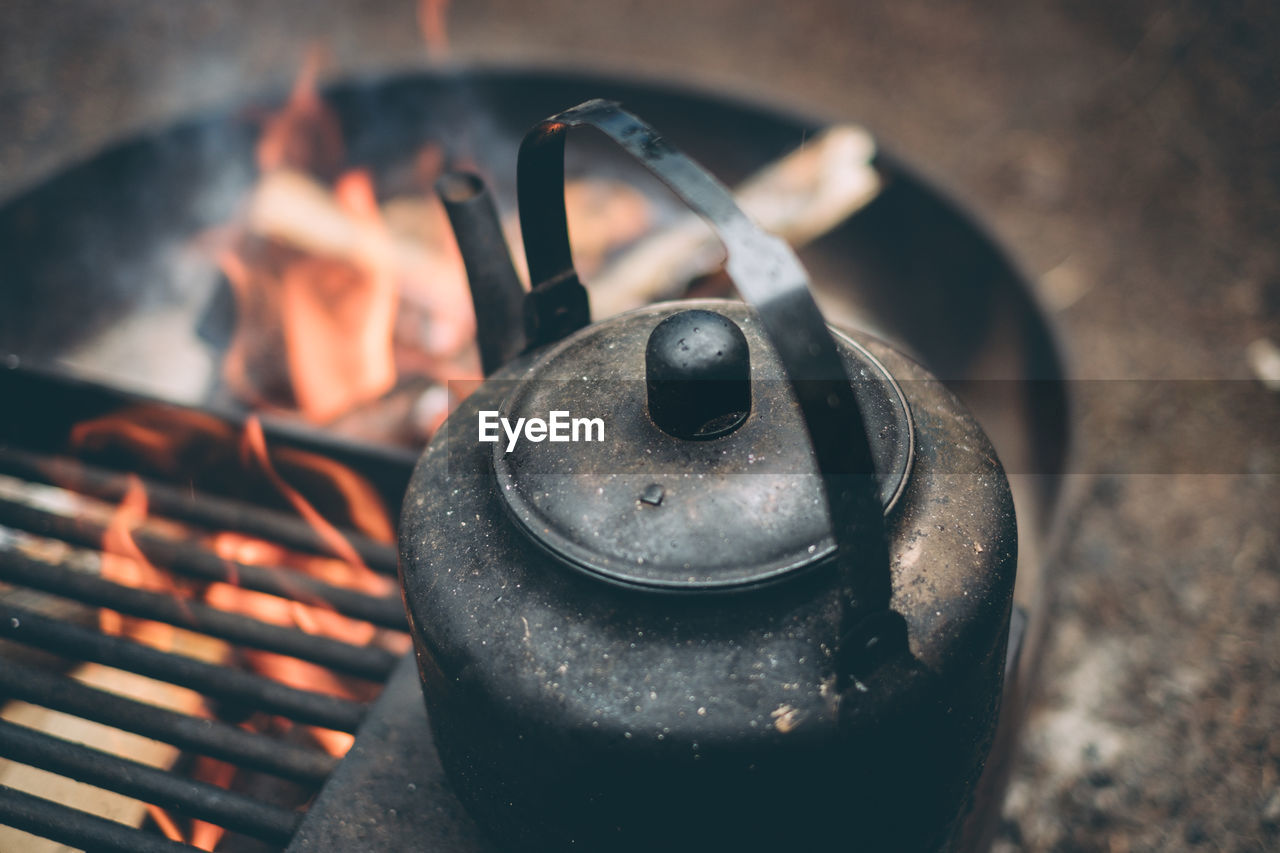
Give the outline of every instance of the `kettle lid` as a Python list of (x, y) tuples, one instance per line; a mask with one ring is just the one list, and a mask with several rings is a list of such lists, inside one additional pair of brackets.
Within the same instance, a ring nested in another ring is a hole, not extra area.
[[(826, 561), (836, 549), (822, 477), (793, 389), (757, 315), (744, 303), (722, 300), (687, 300), (650, 306), (585, 328), (562, 341), (531, 366), (505, 400), (499, 415), (510, 425), (560, 414), (560, 438), (494, 443), (493, 464), (500, 491), (513, 518), (536, 543), (569, 566), (614, 583), (670, 591), (722, 590), (758, 586)], [(832, 331), (860, 409), (875, 465), (880, 503), (887, 514), (905, 486), (912, 458), (912, 421), (904, 394), (879, 361), (849, 337)]]

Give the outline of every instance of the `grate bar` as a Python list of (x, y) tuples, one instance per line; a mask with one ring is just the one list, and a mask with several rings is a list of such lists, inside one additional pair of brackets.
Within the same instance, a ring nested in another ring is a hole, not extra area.
[[(177, 574), (205, 580), (222, 582), (305, 603), (318, 603), (344, 615), (396, 630), (406, 630), (405, 617), (400, 595), (377, 597), (330, 585), (296, 572), (281, 568), (274, 569), (234, 562), (198, 546), (135, 529), (131, 534), (134, 542), (148, 560)], [(107, 529), (105, 523), (84, 518), (73, 518), (48, 510), (0, 498), (0, 523), (21, 530), (93, 549), (99, 548)]]
[(194, 848), (109, 820), (4, 786), (0, 784), (0, 822), (26, 832), (96, 853), (192, 853)]
[(302, 659), (345, 673), (378, 682), (385, 681), (398, 659), (393, 653), (374, 646), (357, 646), (329, 638), (267, 623), (193, 602), (179, 600), (173, 596), (129, 588), (55, 563), (34, 559), (12, 550), (0, 550), (0, 581), (22, 585), (91, 605), (104, 607), (124, 614), (165, 623), (252, 647)]
[(190, 716), (90, 687), (68, 678), (10, 662), (0, 669), (0, 695), (70, 714), (233, 763), (308, 784), (322, 784), (338, 761), (326, 753), (284, 742), (210, 719)]
[[(154, 480), (142, 480), (150, 507), (158, 514), (196, 524), (213, 530), (231, 530), (269, 540), (294, 549), (332, 556), (332, 551), (310, 525), (286, 513), (211, 495), (199, 494)], [(47, 456), (11, 448), (0, 448), (0, 470), (11, 475), (73, 490), (113, 502), (121, 501), (129, 486), (130, 476), (63, 457)], [(382, 543), (350, 530), (343, 530), (342, 534), (371, 569), (393, 576), (397, 573), (397, 554), (394, 546)]]
[(245, 671), (151, 648), (120, 637), (108, 635), (0, 602), (0, 637), (77, 660), (91, 661), (189, 688), (215, 699), (242, 703), (253, 709), (281, 715), (297, 721), (351, 733), (355, 732), (368, 708), (366, 704), (326, 694), (297, 689)]
[(147, 802), (188, 817), (204, 820), (263, 841), (286, 844), (293, 834), (300, 819), (296, 813), (202, 782), (187, 779), (175, 774), (83, 745), (67, 741), (0, 719), (0, 754), (9, 759)]

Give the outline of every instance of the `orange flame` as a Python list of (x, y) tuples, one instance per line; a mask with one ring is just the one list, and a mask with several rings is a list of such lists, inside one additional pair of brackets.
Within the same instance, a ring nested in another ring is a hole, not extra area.
[(223, 366), (223, 377), (237, 394), (258, 406), (293, 407), (308, 421), (323, 423), (386, 393), (396, 383), (395, 332), (400, 296), (394, 242), (380, 212), (370, 173), (357, 169), (344, 174), (336, 184), (331, 205), (344, 236), (340, 254), (308, 253), (254, 240), (218, 252), (217, 260), (236, 298), (237, 328)]
[(162, 808), (150, 803), (145, 803), (147, 811), (165, 836), (171, 840), (180, 843), (185, 843), (185, 839), (173, 820)]
[[(285, 599), (223, 583), (214, 583), (206, 590), (205, 599), (209, 605), (223, 610), (246, 613), (261, 621), (287, 627), (297, 627), (309, 633), (338, 638), (356, 644), (368, 644), (377, 640), (378, 632), (373, 625), (335, 613), (323, 602)], [(265, 565), (298, 570), (336, 585), (361, 586), (354, 565), (328, 558), (296, 554), (272, 543), (233, 533), (221, 533), (212, 538), (211, 546), (219, 556), (239, 563)], [(242, 649), (241, 656), (251, 669), (286, 685), (348, 698), (367, 700), (374, 698), (376, 687), (347, 680), (326, 668), (303, 660), (254, 649)], [(322, 748), (336, 756), (343, 756), (354, 741), (350, 734), (308, 725), (308, 730)], [(374, 575), (375, 580), (382, 582), (384, 592), (389, 591), (389, 579)]]
[(450, 0), (419, 0), (418, 9), (418, 17), (419, 25), (429, 56), (439, 60), (447, 60), (450, 52), (449, 41), (447, 34), (446, 18)]
[(304, 169), (322, 175), (333, 175), (340, 167), (345, 155), (340, 125), (336, 116), (320, 96), (317, 89), (317, 80), (324, 61), (324, 51), (314, 46), (307, 54), (288, 101), (283, 109), (266, 121), (257, 148), (258, 165), (264, 171), (286, 168)]
[[(148, 520), (148, 496), (139, 478), (131, 475), (123, 498), (111, 516), (102, 539), (102, 576), (122, 585), (168, 594), (183, 602), (197, 595), (209, 606), (356, 644), (378, 644), (393, 651), (407, 651), (408, 637), (335, 612), (326, 602), (310, 598), (302, 588), (290, 599), (243, 589), (232, 583), (197, 584), (179, 581), (147, 560), (133, 533), (146, 522), (160, 531), (177, 526), (163, 520)], [(296, 552), (277, 544), (233, 532), (213, 533), (208, 540), (213, 551), (229, 561), (295, 571), (332, 585), (384, 596), (394, 591), (394, 580), (372, 572), (344, 536), (295, 488), (284, 479), (271, 458), (260, 422), (252, 416), (245, 425), (240, 450), (244, 464), (255, 466), (313, 528), (337, 558)], [(124, 447), (162, 460), (164, 452), (178, 460), (192, 452), (183, 442), (192, 441), (206, 449), (212, 430), (200, 419), (173, 419), (165, 430), (164, 413), (139, 410), (145, 417), (137, 424), (120, 415), (81, 424), (75, 433), (81, 442), (100, 447)], [(221, 660), (234, 653), (244, 666), (286, 685), (362, 701), (371, 701), (379, 690), (376, 685), (342, 676), (310, 662), (251, 648), (235, 649), (220, 643)], [(292, 470), (309, 470), (325, 480), (347, 503), (352, 516), (365, 533), (387, 542), (393, 536), (391, 522), (375, 489), (363, 478), (338, 462), (303, 451), (286, 449), (279, 454)], [(175, 648), (174, 638), (187, 633), (170, 625), (127, 617), (106, 609), (99, 611), (102, 630), (171, 651)], [(170, 839), (213, 851), (225, 836), (224, 828), (198, 820), (182, 823), (154, 804), (144, 804), (158, 829)], [(315, 743), (334, 756), (343, 756), (355, 741), (352, 734), (311, 726), (304, 727)], [(228, 788), (237, 769), (222, 762), (199, 758), (192, 777)], [(286, 719), (262, 715), (243, 724), (256, 730), (292, 726)]]
[[(310, 51), (286, 104), (264, 123), (256, 154), (262, 174), (236, 223), (206, 234), (204, 245), (214, 256), (236, 298), (236, 330), (223, 366), (223, 378), (234, 393), (257, 409), (296, 413), (306, 420), (364, 435), (394, 436), (396, 441), (426, 439), (434, 419), (417, 417), (413, 399), (434, 384), (464, 376), (479, 376), (474, 343), (475, 323), (463, 265), (443, 208), (430, 188), (448, 159), (441, 144), (428, 142), (412, 167), (422, 196), (393, 198), (380, 208), (371, 174), (360, 168), (341, 174), (345, 154), (340, 121), (315, 88), (321, 65), (320, 52)], [(418, 19), (430, 53), (443, 57), (449, 48), (444, 26), (449, 0), (419, 0)], [(425, 376), (428, 382), (403, 383), (403, 393), (394, 393), (402, 376)], [(367, 418), (357, 408), (367, 403), (375, 414)]]
[[(229, 788), (236, 773), (234, 765), (206, 756), (199, 756), (197, 760), (192, 774), (195, 778), (223, 788)], [(223, 827), (194, 818), (191, 823), (189, 844), (201, 850), (213, 851), (226, 833)]]
[[(134, 539), (133, 532), (147, 519), (148, 499), (141, 482), (135, 475), (129, 475), (126, 492), (103, 534), (100, 570), (103, 578), (127, 587), (166, 593), (181, 602), (186, 599), (169, 574), (160, 570), (147, 559)], [(128, 636), (141, 643), (167, 651), (173, 650), (177, 628), (163, 623), (125, 617), (113, 610), (99, 609), (99, 627), (105, 634)], [(185, 843), (186, 839), (173, 818), (162, 808), (152, 803), (144, 803), (147, 812), (163, 834), (172, 841)], [(148, 440), (142, 443), (151, 447), (155, 442)], [(133, 432), (134, 439), (146, 433)]]
[(358, 169), (339, 176), (332, 192), (306, 175), (331, 179), (339, 174), (345, 155), (340, 123), (316, 89), (322, 54), (312, 49), (302, 67), (289, 100), (279, 112), (265, 122), (256, 155), (263, 174), (278, 174), (278, 180), (265, 178), (260, 186), (269, 191), (255, 203), (277, 212), (271, 220), (297, 232), (323, 234), (323, 247), (296, 243), (258, 224), (252, 203), (247, 218), (251, 230), (237, 238), (227, 232), (216, 241), (216, 259), (235, 295), (237, 318), (236, 331), (223, 366), (223, 376), (234, 393), (256, 406), (296, 410), (308, 421), (324, 423), (390, 390), (397, 380), (393, 342), (399, 297), (393, 240), (381, 214), (370, 173)]
[(305, 258), (288, 266), (283, 275), (281, 306), (285, 347), (296, 404), (305, 418), (323, 423), (363, 402), (380, 396), (395, 384), (396, 373), (392, 343), (398, 297), (390, 238), (382, 222), (370, 175), (361, 169), (345, 174), (336, 186), (336, 197), (341, 207), (359, 224), (358, 265), (336, 263), (327, 258)]
[(336, 527), (321, 515), (305, 497), (280, 476), (270, 458), (260, 421), (255, 415), (246, 419), (241, 448), (242, 458), (246, 464), (256, 463), (281, 494), (316, 532), (329, 549), (351, 567), (353, 577), (365, 591), (375, 594), (386, 591), (385, 579), (370, 570), (358, 553)]
[(91, 453), (106, 450), (123, 453), (130, 457), (131, 464), (142, 463), (159, 472), (176, 477), (189, 468), (194, 457), (208, 452), (210, 448), (230, 440), (234, 436), (233, 428), (223, 420), (200, 412), (161, 405), (141, 404), (77, 424), (71, 431), (69, 438), (70, 445), (78, 450)]
[[(296, 626), (309, 633), (338, 637), (350, 643), (367, 644), (374, 639), (377, 630), (368, 623), (343, 616), (333, 611), (328, 604), (299, 590), (288, 599), (242, 589), (232, 584), (214, 584), (206, 593), (206, 600), (216, 608), (251, 612), (255, 617), (281, 625)], [(349, 564), (328, 558), (290, 553), (281, 547), (254, 538), (227, 532), (213, 536), (209, 546), (222, 558), (248, 565), (261, 565), (297, 571), (333, 585), (369, 592), (368, 586), (376, 584), (379, 594), (388, 594), (393, 586), (390, 578), (374, 574), (366, 582)], [(251, 606), (228, 606), (237, 602)]]
[[(269, 542), (226, 532), (213, 537), (212, 547), (222, 558), (248, 564), (261, 564), (294, 569), (326, 582), (373, 595), (387, 595), (395, 588), (392, 580), (370, 570), (347, 539), (296, 489), (281, 477), (270, 458), (260, 422), (255, 416), (246, 421), (241, 450), (246, 464), (255, 463), (339, 559), (292, 553)], [(369, 644), (378, 639), (378, 631), (373, 625), (338, 614), (323, 602), (310, 601), (304, 594), (288, 600), (225, 584), (211, 584), (205, 595), (210, 606), (254, 614), (257, 619), (359, 644)], [(285, 684), (351, 698), (372, 698), (372, 688), (358, 686), (327, 669), (305, 661), (257, 650), (244, 650), (244, 656), (252, 668)], [(318, 743), (333, 755), (343, 756), (354, 741), (350, 734), (314, 727), (307, 727)], [(345, 478), (352, 495), (373, 494), (368, 484), (348, 470)], [(389, 531), (390, 523), (384, 514), (369, 526)], [(398, 652), (408, 649), (405, 637), (390, 643)], [(368, 513), (381, 504), (366, 504)]]
[[(144, 555), (131, 534), (147, 517), (148, 500), (141, 482), (136, 476), (130, 475), (126, 493), (104, 532), (100, 568), (102, 577), (127, 587), (166, 593), (183, 600), (178, 588), (169, 574), (155, 567)], [(167, 651), (173, 647), (174, 628), (166, 624), (144, 620), (128, 619), (115, 611), (103, 609), (99, 615), (100, 629), (105, 633), (115, 635), (127, 634), (144, 643)]]
[(348, 467), (330, 458), (294, 448), (282, 447), (275, 451), (276, 456), (290, 467), (310, 471), (320, 476), (342, 497), (347, 515), (355, 528), (367, 536), (379, 542), (392, 543), (395, 539), (395, 533), (390, 516), (381, 497), (366, 478), (361, 476)]

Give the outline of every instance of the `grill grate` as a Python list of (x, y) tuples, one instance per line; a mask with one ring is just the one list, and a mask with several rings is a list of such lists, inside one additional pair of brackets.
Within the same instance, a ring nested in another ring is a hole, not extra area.
[[(109, 523), (81, 507), (97, 505), (109, 512), (127, 494), (133, 473), (71, 456), (53, 440), (36, 449), (17, 445), (11, 421), (0, 440), (0, 701), (17, 700), (171, 745), (186, 758), (167, 770), (9, 720), (0, 719), (0, 758), (120, 794), (180, 817), (222, 826), (247, 849), (282, 849), (292, 838), (307, 804), (319, 791), (340, 760), (311, 742), (248, 729), (237, 724), (258, 712), (282, 719), (287, 734), (296, 724), (354, 734), (401, 655), (385, 645), (361, 645), (160, 592), (126, 586), (96, 573)], [(177, 482), (150, 474), (142, 483), (154, 523), (132, 532), (133, 543), (148, 562), (181, 583), (225, 583), (290, 602), (322, 607), (375, 628), (381, 638), (403, 639), (404, 617), (398, 592), (379, 597), (281, 568), (225, 560), (202, 542), (206, 535), (230, 530), (303, 554), (332, 556), (321, 534), (265, 496), (261, 502), (197, 490), (185, 471)], [(236, 666), (213, 663), (98, 629), (96, 620), (84, 618), (101, 610), (171, 626), (231, 644), (233, 658), (250, 649), (304, 661), (364, 685), (357, 700), (290, 685)], [(108, 851), (192, 850), (150, 828), (134, 828), (0, 783), (0, 823), (76, 847)], [(196, 692), (222, 719), (183, 713), (80, 681), (68, 673), (69, 664), (98, 664)], [(293, 809), (252, 793), (190, 778), (183, 768), (200, 756), (221, 760), (248, 774), (267, 774), (303, 805)], [(396, 560), (394, 547), (345, 531), (343, 535), (372, 571), (394, 576)], [(56, 432), (66, 432), (83, 413), (70, 406)], [(169, 522), (179, 522), (189, 536), (168, 536)]]

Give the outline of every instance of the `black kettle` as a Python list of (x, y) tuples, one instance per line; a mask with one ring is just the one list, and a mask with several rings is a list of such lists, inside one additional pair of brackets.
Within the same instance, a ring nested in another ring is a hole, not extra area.
[[(914, 362), (877, 340), (828, 327), (811, 295), (805, 271), (787, 244), (755, 227), (716, 179), (615, 103), (591, 101), (539, 123), (521, 144), (518, 175), (519, 211), (533, 289), (526, 294), (516, 279), (488, 199), (474, 179), (453, 176), (441, 184), (471, 279), (487, 380), (454, 412), (416, 465), (400, 525), (401, 575), (430, 722), (444, 766), (470, 812), (505, 850), (953, 850), (968, 819), (998, 719), (1016, 561), (1014, 509), (1006, 477), (986, 436), (954, 397)], [(728, 272), (744, 301), (692, 300), (656, 304), (593, 324), (570, 253), (563, 196), (565, 132), (577, 126), (594, 126), (639, 160), (712, 225), (728, 249)]]

